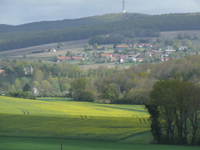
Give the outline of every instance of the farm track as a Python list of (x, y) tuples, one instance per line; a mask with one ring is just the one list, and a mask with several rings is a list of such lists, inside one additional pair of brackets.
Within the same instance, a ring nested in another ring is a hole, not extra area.
[(25, 114), (29, 115), (29, 112), (27, 110), (23, 109), (18, 109), (23, 112), (24, 115), (27, 115)]
[[(58, 43), (51, 43), (49, 44), (40, 45), (36, 46), (30, 47), (18, 49), (4, 51), (0, 52), (0, 55), (12, 56), (16, 56), (16, 54), (19, 55), (28, 54), (32, 52), (37, 51), (45, 50), (46, 48), (48, 49), (55, 48), (56, 50)], [(83, 44), (84, 46), (87, 42), (88, 44), (88, 39), (83, 39), (85, 40), (70, 41), (64, 42), (60, 42), (64, 45), (58, 50), (69, 50), (79, 48), (83, 48)]]
[(145, 113), (149, 113), (146, 111), (138, 110), (134, 109), (122, 108), (115, 107), (111, 106), (101, 106), (97, 105), (95, 106), (101, 107), (105, 107), (109, 108), (118, 109), (124, 110), (133, 111)]
[(149, 131), (151, 130), (146, 130), (148, 131), (145, 131), (133, 134), (123, 138), (118, 141), (119, 142), (123, 142), (123, 141), (136, 136), (141, 135), (145, 133), (151, 132)]

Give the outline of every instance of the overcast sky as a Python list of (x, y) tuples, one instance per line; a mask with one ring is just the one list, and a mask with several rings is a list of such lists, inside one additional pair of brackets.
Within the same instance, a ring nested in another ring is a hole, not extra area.
[[(5, 24), (16, 25), (33, 22), (42, 21), (49, 21), (56, 20), (71, 19), (85, 17), (90, 16), (101, 15), (111, 13), (122, 13), (122, 0), (0, 0), (0, 24)], [(200, 0), (126, 0), (126, 11), (132, 13), (155, 14), (177, 13), (200, 12)]]

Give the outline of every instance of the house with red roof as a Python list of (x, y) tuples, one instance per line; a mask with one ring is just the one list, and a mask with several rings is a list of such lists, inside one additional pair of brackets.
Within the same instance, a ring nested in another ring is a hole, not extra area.
[(137, 59), (139, 62), (143, 62), (144, 60), (144, 58), (137, 58)]
[(129, 46), (125, 45), (121, 45), (123, 46), (116, 46), (116, 50), (124, 50), (129, 49)]
[(109, 58), (113, 57), (112, 54), (100, 54), (101, 59), (102, 58), (104, 58), (111, 57)]
[(72, 60), (76, 61), (83, 60), (83, 57), (72, 57)]
[(71, 59), (71, 57), (58, 57), (57, 60), (57, 62), (66, 61), (72, 60)]

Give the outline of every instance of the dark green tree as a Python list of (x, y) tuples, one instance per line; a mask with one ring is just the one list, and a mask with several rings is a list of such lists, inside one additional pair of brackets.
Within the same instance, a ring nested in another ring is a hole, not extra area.
[(23, 88), (23, 92), (26, 92), (31, 91), (31, 87), (27, 82)]
[[(156, 111), (158, 110), (155, 115), (159, 116), (159, 120), (162, 120), (162, 124), (163, 134), (161, 139), (162, 143), (171, 144), (180, 144), (184, 145), (188, 144), (189, 137), (192, 136), (192, 139), (190, 143), (194, 145), (198, 132), (199, 128), (197, 123), (199, 119), (197, 116), (199, 115), (198, 110), (200, 107), (200, 89), (192, 83), (179, 80), (171, 80), (167, 80), (161, 81), (156, 84), (153, 89), (150, 93), (150, 97), (151, 101), (147, 104), (154, 107), (159, 109), (153, 109)], [(146, 106), (152, 117), (152, 108), (147, 106)], [(157, 141), (159, 135), (154, 134), (155, 141)], [(155, 122), (160, 123), (155, 120), (151, 122), (153, 127)]]

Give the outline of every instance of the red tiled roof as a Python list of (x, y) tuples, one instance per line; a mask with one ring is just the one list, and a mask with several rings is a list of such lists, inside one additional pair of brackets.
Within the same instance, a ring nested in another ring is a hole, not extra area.
[(129, 46), (117, 46), (115, 47), (127, 48)]
[(105, 56), (103, 57), (108, 56), (109, 56), (109, 57), (113, 55), (111, 54), (101, 54), (101, 56)]
[(77, 60), (82, 60), (83, 57), (72, 57), (72, 59)]
[(71, 57), (58, 57), (59, 60), (67, 60), (71, 59)]
[(1, 74), (6, 71), (4, 70), (0, 70), (0, 74)]

